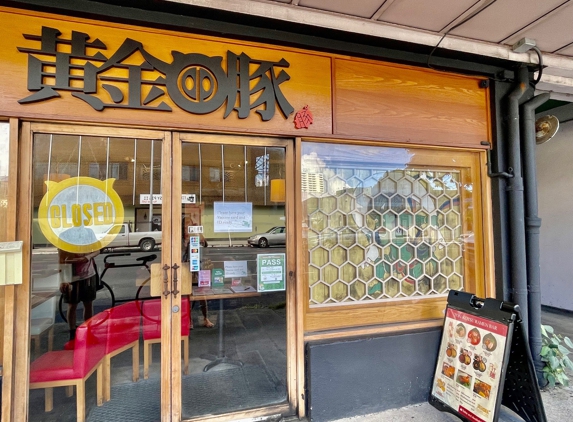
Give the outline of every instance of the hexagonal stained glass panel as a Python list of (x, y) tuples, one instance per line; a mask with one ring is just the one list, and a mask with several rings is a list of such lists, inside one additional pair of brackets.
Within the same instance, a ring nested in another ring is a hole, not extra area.
[[(471, 190), (464, 190), (467, 183), (459, 171), (409, 167), (409, 150), (384, 147), (364, 147), (336, 144), (316, 144), (303, 142), (303, 154), (316, 154), (316, 159), (303, 161), (302, 172), (322, 174), (327, 189), (322, 191), (304, 191), (305, 214), (309, 235), (318, 238), (316, 242), (309, 242), (309, 271), (310, 305), (350, 303), (394, 300), (404, 298), (447, 294), (449, 289), (463, 290), (465, 261), (469, 257), (464, 239), (471, 235), (467, 228), (468, 217), (463, 207), (471, 206)], [(403, 158), (403, 164), (397, 164)]]

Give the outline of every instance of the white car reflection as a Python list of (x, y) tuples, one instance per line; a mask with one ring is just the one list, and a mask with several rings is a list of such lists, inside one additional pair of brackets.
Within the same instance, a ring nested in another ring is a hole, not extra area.
[(265, 248), (271, 246), (286, 245), (286, 228), (283, 226), (276, 226), (264, 233), (254, 235), (248, 238), (248, 244), (251, 246), (257, 246), (261, 248)]

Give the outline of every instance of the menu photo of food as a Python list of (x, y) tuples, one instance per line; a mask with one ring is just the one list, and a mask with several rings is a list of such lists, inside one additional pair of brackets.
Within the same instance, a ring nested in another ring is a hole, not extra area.
[(474, 357), (473, 366), (474, 370), (484, 373), (486, 370), (486, 364), (487, 362), (486, 358), (476, 354)]
[(486, 399), (489, 400), (490, 396), (491, 389), (491, 385), (477, 379), (476, 379), (474, 384), (473, 391), (473, 392), (477, 394), (481, 397)]
[(457, 356), (457, 352), (456, 347), (453, 343), (448, 343), (448, 345), (446, 351), (446, 355), (451, 358), (455, 358)]
[(469, 331), (467, 339), (473, 346), (477, 346), (480, 343), (481, 339), (481, 335), (478, 329), (477, 328), (473, 328), (473, 329)]
[(487, 333), (483, 338), (482, 345), (483, 349), (489, 352), (493, 352), (497, 347), (497, 341), (494, 335), (490, 333)]
[(460, 351), (459, 361), (463, 364), (468, 365), (470, 365), (471, 364), (471, 360), (472, 352), (466, 349), (463, 349), (463, 347)]
[(460, 338), (464, 338), (466, 334), (466, 329), (464, 324), (460, 323), (456, 325), (456, 336)]
[(459, 370), (456, 378), (456, 382), (461, 385), (469, 389), (471, 386), (472, 376), (460, 370)]
[(454, 379), (455, 371), (456, 367), (448, 364), (449, 363), (444, 362), (442, 368), (442, 374), (449, 378), (453, 380)]

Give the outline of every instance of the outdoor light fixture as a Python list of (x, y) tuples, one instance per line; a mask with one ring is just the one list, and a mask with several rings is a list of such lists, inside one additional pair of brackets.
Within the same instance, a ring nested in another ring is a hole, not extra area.
[(536, 120), (535, 124), (536, 140), (536, 144), (539, 145), (544, 143), (548, 141), (555, 135), (559, 128), (559, 120), (554, 116), (550, 115), (546, 115)]

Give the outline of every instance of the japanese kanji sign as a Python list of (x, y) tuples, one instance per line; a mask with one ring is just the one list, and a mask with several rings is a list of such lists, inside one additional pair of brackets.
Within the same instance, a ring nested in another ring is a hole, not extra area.
[[(285, 119), (295, 111), (281, 90), (281, 86), (291, 78), (286, 70), (291, 66), (284, 58), (276, 61), (260, 60), (243, 53), (238, 54), (227, 50), (225, 69), (222, 56), (212, 56), (191, 52), (171, 51), (172, 61), (166, 62), (154, 56), (138, 41), (127, 37), (115, 52), (108, 52), (106, 44), (98, 38), (94, 39), (87, 33), (72, 30), (71, 37), (65, 38), (57, 28), (42, 26), (40, 34), (24, 34), (24, 39), (38, 42), (38, 48), (18, 47), (18, 51), (28, 55), (27, 88), (32, 94), (18, 100), (20, 104), (35, 103), (61, 97), (60, 91), (70, 91), (74, 97), (87, 103), (95, 110), (102, 111), (107, 108), (124, 108), (138, 110), (174, 111), (164, 99), (168, 97), (179, 108), (189, 113), (203, 115), (224, 107), (224, 119), (235, 112), (239, 119), (246, 119), (253, 109), (265, 121), (270, 121), (275, 115), (277, 106)], [(119, 69), (122, 76), (116, 76)], [(66, 51), (60, 46), (67, 46)]]

